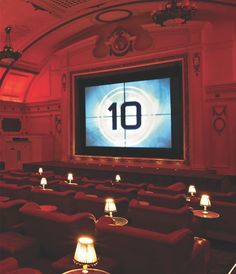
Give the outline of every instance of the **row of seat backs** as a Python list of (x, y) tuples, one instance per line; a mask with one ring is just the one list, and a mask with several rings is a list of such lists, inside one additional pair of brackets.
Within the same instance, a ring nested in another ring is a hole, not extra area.
[[(165, 274), (206, 274), (206, 258), (205, 254), (208, 252), (209, 248), (207, 241), (202, 246), (194, 241), (193, 233), (188, 228), (183, 228), (170, 233), (164, 234), (130, 226), (125, 226), (121, 227), (113, 225), (111, 221), (105, 220), (102, 217), (96, 224), (97, 237), (96, 238), (101, 246), (101, 251), (103, 256), (108, 256), (108, 255), (117, 260), (122, 269), (121, 273), (124, 274), (132, 273), (139, 274), (147, 273), (154, 274), (158, 273)], [(201, 256), (198, 256), (197, 269), (191, 269), (191, 265), (195, 259), (195, 245), (198, 245), (199, 254), (202, 253)]]
[(95, 233), (95, 222), (96, 220), (93, 214), (86, 212), (69, 215), (63, 213), (55, 212), (47, 212), (40, 210), (40, 206), (35, 203), (28, 203), (20, 208), (20, 212), (24, 226), (24, 234), (38, 240), (40, 244), (41, 254), (51, 259), (57, 259), (71, 252), (75, 248), (77, 241), (78, 237), (84, 235), (88, 235), (94, 237)]
[(0, 261), (0, 274), (43, 274), (37, 269), (32, 268), (26, 267), (28, 268), (22, 267), (20, 267), (17, 260), (13, 257), (8, 257)]

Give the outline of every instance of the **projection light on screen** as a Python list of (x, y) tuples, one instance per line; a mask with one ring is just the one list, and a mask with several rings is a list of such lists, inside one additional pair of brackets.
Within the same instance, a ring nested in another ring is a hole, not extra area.
[(86, 88), (86, 146), (134, 147), (147, 148), (156, 147), (171, 148), (171, 117), (170, 94), (170, 82), (168, 78), (166, 79), (140, 81), (124, 83), (119, 83), (96, 86)]

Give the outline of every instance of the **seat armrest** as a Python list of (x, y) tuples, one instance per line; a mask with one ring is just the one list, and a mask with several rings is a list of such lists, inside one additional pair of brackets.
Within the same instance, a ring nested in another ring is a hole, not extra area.
[(9, 257), (0, 261), (0, 274), (4, 274), (9, 272), (10, 271), (18, 269), (18, 264), (17, 260), (13, 257)]

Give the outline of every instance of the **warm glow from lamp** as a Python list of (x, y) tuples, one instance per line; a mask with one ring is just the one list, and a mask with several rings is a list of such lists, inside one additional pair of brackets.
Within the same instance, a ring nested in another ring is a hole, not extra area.
[(41, 166), (38, 170), (38, 172), (41, 176), (43, 172), (43, 168)]
[(201, 197), (200, 201), (200, 205), (204, 207), (203, 213), (206, 214), (208, 214), (207, 207), (211, 206), (211, 204), (210, 200), (209, 195), (203, 194)]
[(110, 217), (113, 217), (112, 213), (117, 211), (115, 203), (113, 198), (107, 198), (106, 200), (105, 207), (104, 211), (109, 213)]
[(40, 184), (41, 184), (44, 190), (45, 190), (45, 186), (47, 185), (47, 180), (44, 176), (41, 180)]
[(120, 182), (121, 180), (121, 178), (119, 174), (117, 174), (115, 178), (116, 183), (117, 182)]
[(67, 180), (68, 178), (69, 183), (71, 183), (73, 179), (73, 174), (72, 173), (68, 173)]
[(78, 240), (74, 256), (74, 262), (79, 264), (83, 265), (83, 268), (82, 273), (88, 273), (88, 265), (93, 265), (97, 263), (97, 259), (96, 252), (94, 246), (94, 240), (88, 237), (80, 237)]
[(194, 185), (190, 185), (188, 189), (188, 192), (192, 195), (190, 196), (194, 196), (195, 193), (196, 195), (196, 189)]

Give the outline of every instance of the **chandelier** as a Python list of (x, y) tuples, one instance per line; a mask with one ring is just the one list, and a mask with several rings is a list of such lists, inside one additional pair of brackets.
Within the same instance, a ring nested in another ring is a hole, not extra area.
[(10, 62), (18, 60), (21, 56), (21, 53), (18, 51), (14, 51), (14, 50), (11, 45), (11, 42), (10, 33), (12, 29), (11, 26), (7, 26), (5, 29), (6, 36), (5, 45), (1, 51), (0, 52), (0, 60), (2, 60)]
[(151, 15), (154, 22), (162, 26), (173, 26), (186, 23), (187, 21), (191, 20), (196, 11), (195, 5), (191, 5), (189, 0), (168, 0), (167, 2), (165, 1), (162, 6), (160, 10), (156, 11), (154, 11)]

